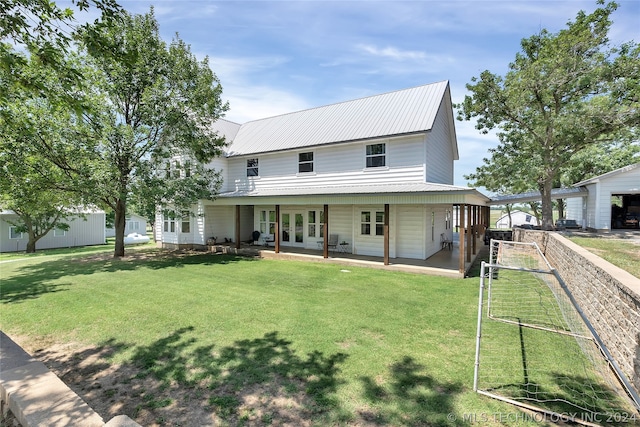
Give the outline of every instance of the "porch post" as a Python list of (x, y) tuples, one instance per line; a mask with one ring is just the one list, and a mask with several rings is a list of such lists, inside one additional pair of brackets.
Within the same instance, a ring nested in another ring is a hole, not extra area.
[(472, 228), (473, 232), (472, 241), (472, 252), (475, 256), (477, 250), (477, 246), (476, 248), (477, 243), (478, 225), (478, 210), (476, 205), (472, 205), (473, 213), (473, 224)]
[(467, 205), (467, 228), (468, 232), (466, 234), (467, 239), (466, 256), (466, 262), (471, 262), (471, 255), (472, 243), (471, 241), (473, 237), (472, 234), (472, 207), (471, 205)]
[(324, 219), (322, 227), (323, 227), (323, 256), (325, 259), (329, 257), (328, 248), (328, 232), (329, 234), (328, 222), (329, 218), (328, 217), (329, 213), (328, 210), (328, 206), (329, 205), (325, 204), (323, 210), (324, 208)]
[(275, 224), (274, 239), (275, 253), (279, 253), (280, 251), (280, 235), (279, 231), (280, 213), (280, 205), (276, 205), (275, 207), (276, 211), (276, 219)]
[(459, 272), (464, 275), (465, 272), (465, 263), (464, 259), (465, 249), (465, 204), (460, 204), (462, 205), (458, 205), (459, 239)]
[(384, 207), (384, 232), (383, 230), (384, 238), (384, 265), (389, 265), (389, 204), (385, 204)]
[(240, 217), (240, 205), (236, 205), (235, 214), (235, 236), (236, 246), (235, 244), (236, 249), (240, 249), (241, 241), (240, 243), (241, 237), (240, 239), (241, 233), (240, 226), (241, 222)]

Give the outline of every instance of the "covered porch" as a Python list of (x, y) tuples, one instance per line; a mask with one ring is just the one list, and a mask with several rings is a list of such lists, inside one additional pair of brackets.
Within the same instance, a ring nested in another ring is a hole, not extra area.
[[(447, 185), (425, 183), (420, 184), (365, 186), (353, 186), (348, 189), (313, 188), (277, 190), (277, 194), (263, 190), (242, 192), (224, 193), (215, 201), (216, 205), (230, 208), (227, 215), (221, 215), (234, 222), (234, 239), (236, 250), (240, 248), (255, 229), (267, 235), (271, 248), (264, 251), (265, 257), (307, 256), (372, 266), (380, 264), (390, 269), (403, 268), (437, 269), (454, 273), (458, 277), (465, 275), (478, 253), (489, 221), (488, 198), (474, 189)], [(330, 239), (340, 234), (339, 248)], [(316, 219), (314, 223), (306, 221), (306, 213)], [(294, 229), (293, 217), (299, 218)], [(291, 239), (295, 232), (296, 240)]]
[(476, 247), (477, 251), (472, 254), (471, 261), (464, 260), (464, 272), (460, 271), (461, 261), (459, 243), (455, 240), (451, 249), (444, 248), (425, 260), (406, 258), (391, 258), (387, 264), (381, 257), (354, 254), (335, 251), (331, 251), (325, 256), (323, 249), (308, 249), (283, 246), (277, 251), (275, 247), (258, 246), (245, 243), (238, 244), (217, 245), (208, 249), (213, 252), (232, 253), (260, 257), (266, 259), (292, 260), (312, 262), (321, 262), (339, 265), (346, 267), (353, 266), (372, 268), (390, 271), (399, 271), (417, 274), (422, 274), (458, 278), (465, 277), (476, 258), (482, 251), (484, 244), (480, 239)]

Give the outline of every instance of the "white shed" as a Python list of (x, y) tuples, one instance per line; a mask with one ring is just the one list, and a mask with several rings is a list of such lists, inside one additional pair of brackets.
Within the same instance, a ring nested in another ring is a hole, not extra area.
[[(105, 215), (104, 211), (98, 210), (86, 210), (81, 212), (82, 215), (71, 217), (67, 222), (70, 226), (68, 230), (54, 229), (37, 241), (35, 250), (68, 247), (83, 246), (105, 244)], [(18, 232), (13, 224), (17, 223), (19, 218), (12, 210), (0, 211), (0, 252), (17, 252), (26, 250), (28, 239), (27, 234)]]
[[(125, 236), (131, 233), (138, 233), (142, 235), (146, 235), (147, 222), (146, 218), (136, 214), (130, 214), (126, 216), (125, 232)], [(106, 237), (115, 237), (115, 228), (106, 228)]]
[(616, 228), (638, 228), (640, 217), (640, 163), (636, 163), (575, 184), (573, 186), (585, 188), (588, 192), (584, 198), (567, 199), (567, 218), (574, 219), (584, 227), (601, 231), (606, 231)]
[[(529, 213), (517, 210), (511, 212), (511, 227), (514, 227), (524, 225), (538, 226), (539, 225), (536, 217)], [(509, 214), (504, 214), (497, 220), (496, 224), (496, 228), (510, 228), (509, 219)]]

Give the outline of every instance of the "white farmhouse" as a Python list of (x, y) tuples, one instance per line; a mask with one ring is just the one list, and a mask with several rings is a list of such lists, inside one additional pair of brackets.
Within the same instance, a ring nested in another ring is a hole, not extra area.
[[(458, 159), (458, 149), (448, 80), (436, 83), (306, 110), (249, 122), (242, 125), (223, 120), (218, 121), (219, 132), (226, 136), (229, 143), (225, 156), (215, 159), (209, 166), (222, 172), (223, 186), (215, 201), (202, 200), (192, 207), (192, 214), (177, 220), (158, 214), (156, 221), (156, 239), (166, 247), (194, 247), (206, 245), (208, 239), (217, 237), (217, 241), (253, 241), (258, 232), (260, 241), (271, 240), (276, 252), (285, 247), (323, 250), (326, 257), (332, 235), (346, 252), (384, 258), (385, 264), (392, 258), (426, 259), (442, 249), (442, 239), (452, 240), (454, 236), (454, 210), (459, 213), (463, 228), (487, 223), (488, 210), (485, 206), (488, 198), (472, 188), (453, 186), (454, 161)], [(460, 255), (464, 253), (465, 241), (460, 244)]]

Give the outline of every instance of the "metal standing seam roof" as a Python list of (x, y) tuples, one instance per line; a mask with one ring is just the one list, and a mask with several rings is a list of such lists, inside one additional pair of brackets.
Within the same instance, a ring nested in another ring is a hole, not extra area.
[[(490, 205), (498, 205), (516, 203), (522, 203), (534, 201), (540, 201), (542, 196), (539, 191), (508, 195), (499, 195), (491, 197)], [(581, 187), (579, 188), (560, 188), (552, 189), (551, 193), (552, 199), (579, 197), (583, 197), (587, 195), (588, 191)]]
[(213, 130), (217, 131), (218, 136), (224, 136), (227, 143), (230, 144), (235, 138), (241, 126), (240, 124), (224, 119), (220, 118), (213, 123)]
[(270, 152), (321, 145), (326, 144), (429, 131), (433, 125), (435, 118), (449, 86), (448, 80), (435, 83), (310, 109), (253, 121), (241, 125), (227, 151), (229, 157)]
[(637, 168), (640, 167), (640, 163), (635, 163), (637, 164), (632, 164), (609, 172), (604, 174), (587, 179), (573, 185), (576, 187), (584, 186), (590, 184), (595, 183), (599, 181), (619, 174), (628, 172)]

